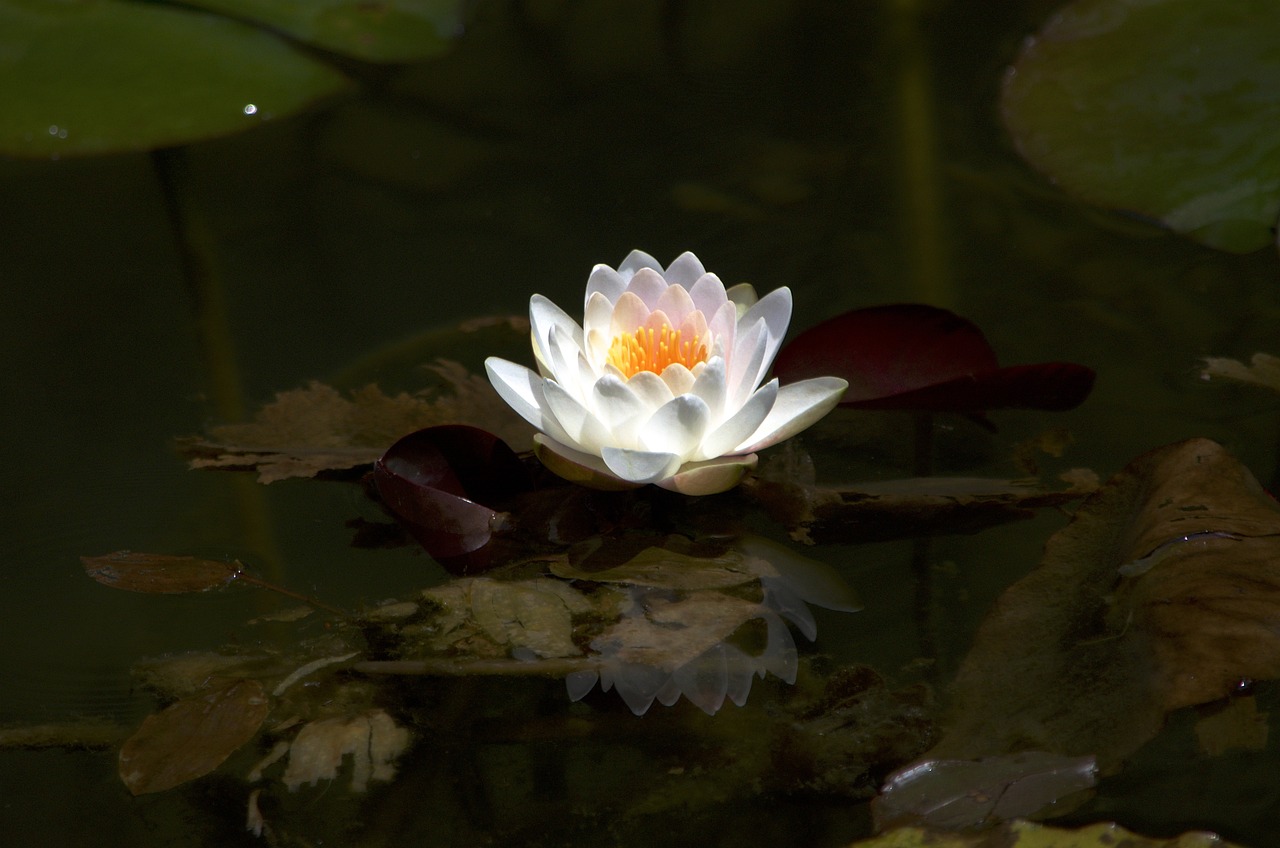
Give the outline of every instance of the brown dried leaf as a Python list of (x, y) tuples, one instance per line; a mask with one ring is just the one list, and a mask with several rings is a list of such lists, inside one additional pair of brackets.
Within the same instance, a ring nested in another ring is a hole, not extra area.
[(227, 585), (240, 574), (241, 564), (201, 559), (193, 557), (140, 553), (125, 550), (95, 557), (82, 556), (81, 560), (87, 574), (99, 583), (113, 588), (145, 593), (175, 594), (207, 591)]
[(439, 360), (429, 368), (448, 386), (448, 392), (399, 393), (390, 397), (371, 383), (347, 396), (316, 380), (304, 388), (278, 393), (275, 400), (258, 411), (251, 422), (211, 427), (207, 436), (183, 440), (183, 447), (195, 469), (257, 470), (259, 482), (268, 483), (295, 477), (310, 477), (323, 472), (344, 471), (375, 462), (398, 438), (422, 428), (444, 424), (470, 424), (490, 431), (519, 451), (530, 448), (532, 430), (503, 402), (484, 377), (472, 374), (456, 362)]
[(1078, 499), (1086, 493), (1075, 485), (1066, 490), (1049, 490), (1034, 480), (926, 477), (865, 483), (847, 487), (820, 488), (783, 481), (754, 478), (746, 480), (741, 488), (764, 506), (775, 519), (789, 526), (793, 538), (810, 543), (857, 543), (957, 533), (973, 533), (999, 524), (1031, 517), (1037, 508), (1062, 505)]
[(949, 732), (931, 756), (971, 758), (1038, 749), (1067, 756), (1096, 753), (1103, 770), (1114, 766), (1159, 730), (1168, 711), (1232, 695), (1241, 680), (1280, 678), (1280, 508), (1244, 467), (1213, 442), (1200, 439), (1169, 445), (1138, 458), (1080, 507), (1071, 524), (1049, 539), (1041, 566), (1007, 590), (983, 624), (954, 684), (954, 713)]
[(136, 733), (125, 742), (119, 754), (119, 775), (133, 795), (164, 791), (211, 772), (256, 734), (269, 712), (269, 703), (261, 684), (252, 680), (234, 680), (210, 689), (198, 696), (178, 701), (162, 711), (148, 716)]

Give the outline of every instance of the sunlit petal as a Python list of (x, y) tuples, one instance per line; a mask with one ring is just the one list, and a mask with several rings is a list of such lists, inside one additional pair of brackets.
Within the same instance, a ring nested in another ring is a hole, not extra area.
[(719, 493), (733, 488), (739, 484), (744, 476), (756, 467), (758, 459), (756, 453), (721, 457), (703, 462), (692, 462), (684, 464), (674, 476), (657, 482), (660, 487), (688, 495), (706, 495)]
[(667, 284), (660, 272), (647, 268), (642, 268), (637, 271), (628, 284), (627, 291), (634, 293), (651, 309), (655, 308), (658, 301), (667, 288)]
[(559, 423), (568, 439), (557, 439), (568, 445), (592, 453), (597, 451), (611, 440), (608, 429), (597, 419), (593, 413), (556, 382), (547, 380), (544, 385), (544, 394), (546, 407)]
[(536, 428), (556, 439), (568, 441), (568, 436), (555, 418), (549, 412), (544, 395), (545, 380), (528, 368), (496, 357), (489, 357), (484, 364), (491, 383), (499, 395), (515, 411)]
[(640, 250), (632, 250), (618, 267), (618, 272), (625, 280), (629, 280), (640, 268), (649, 268), (661, 274), (663, 269), (660, 263), (648, 253)]
[(657, 410), (643, 426), (640, 432), (641, 443), (649, 451), (673, 454), (686, 459), (697, 450), (708, 427), (710, 415), (707, 405), (701, 398), (691, 394), (681, 394)]
[(692, 459), (707, 460), (728, 453), (742, 453), (735, 448), (758, 430), (769, 415), (776, 403), (779, 392), (778, 381), (774, 379), (760, 388), (726, 421), (714, 429), (704, 438), (699, 451)]
[(655, 483), (668, 478), (677, 472), (681, 464), (681, 459), (678, 455), (660, 452), (627, 450), (610, 447), (605, 447), (602, 452), (602, 458), (609, 471), (622, 479), (633, 483), (644, 484)]
[(690, 289), (698, 279), (706, 273), (705, 269), (701, 261), (691, 252), (686, 251), (674, 259), (667, 268), (664, 275), (668, 283), (680, 285), (686, 289)]
[(610, 303), (615, 302), (627, 286), (627, 279), (617, 271), (605, 264), (598, 264), (593, 268), (589, 277), (584, 301), (589, 302), (594, 293), (604, 297)]
[(847, 381), (833, 377), (816, 377), (781, 387), (772, 409), (760, 426), (744, 443), (735, 449), (734, 453), (752, 452), (784, 440), (808, 427), (831, 411), (838, 403), (848, 385)]

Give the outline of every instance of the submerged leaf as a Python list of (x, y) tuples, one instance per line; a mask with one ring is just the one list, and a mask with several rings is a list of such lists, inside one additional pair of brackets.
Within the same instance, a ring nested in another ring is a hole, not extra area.
[(119, 756), (119, 775), (132, 794), (137, 795), (163, 791), (212, 772), (235, 751), (254, 737), (269, 712), (269, 703), (261, 684), (252, 680), (234, 680), (212, 688), (201, 694), (175, 702), (163, 711), (148, 716), (135, 734), (122, 747)]
[(389, 781), (395, 776), (395, 762), (411, 742), (412, 736), (408, 730), (397, 725), (385, 711), (376, 709), (355, 716), (327, 718), (311, 722), (302, 727), (289, 747), (289, 762), (282, 780), (291, 792), (304, 785), (337, 778), (345, 756), (351, 755), (351, 790), (358, 793), (366, 791), (370, 780)]
[(475, 424), (497, 434), (503, 440), (524, 449), (531, 444), (532, 429), (515, 415), (493, 390), (487, 380), (472, 374), (456, 363), (440, 360), (430, 369), (446, 383), (449, 391), (387, 394), (370, 384), (346, 396), (323, 383), (312, 382), (307, 388), (281, 392), (248, 423), (223, 425), (211, 428), (207, 438), (186, 439), (183, 445), (195, 469), (256, 470), (262, 484), (297, 477), (311, 477), (323, 472), (340, 472), (372, 464), (399, 438), (418, 429), (445, 424)]
[(339, 71), (303, 53), (272, 34), (241, 22), (164, 4), (95, 0), (91, 2), (34, 2), (30, 0), (0, 1), (0, 61), (7, 79), (23, 82), (9, 85), (5, 108), (0, 115), (0, 155), (35, 158), (52, 158), (150, 150), (247, 130), (269, 119), (287, 117), (348, 88), (350, 83)]
[(1245, 468), (1212, 441), (1192, 440), (1157, 449), (1135, 460), (1079, 508), (1070, 524), (1048, 540), (1042, 565), (1006, 591), (982, 625), (953, 685), (954, 705), (948, 733), (930, 756), (967, 759), (1037, 749), (1069, 756), (1096, 754), (1101, 769), (1110, 770), (1159, 730), (1168, 711), (1230, 696), (1242, 681), (1280, 678), (1280, 508)]
[(1171, 838), (1148, 838), (1111, 823), (1096, 823), (1077, 829), (1058, 828), (1027, 821), (1014, 821), (989, 830), (953, 833), (915, 827), (895, 829), (874, 838), (855, 843), (848, 848), (995, 848), (1119, 848), (1239, 848), (1214, 834), (1205, 832), (1190, 832)]
[(1065, 6), (1029, 41), (1006, 77), (1001, 100), (1006, 123), (1022, 155), (1067, 191), (1092, 202), (1145, 215), (1210, 246), (1233, 251), (1252, 251), (1270, 244), (1280, 207), (1280, 135), (1274, 130), (1280, 120), (1280, 18), (1272, 0), (1078, 0)]
[(894, 304), (852, 310), (804, 331), (781, 349), (774, 365), (774, 374), (786, 382), (826, 375), (842, 377), (850, 383), (839, 405), (851, 408), (973, 412), (1009, 407), (1054, 410), (1068, 410), (1082, 403), (1092, 388), (1095, 373), (1083, 366), (1059, 362), (1002, 368), (981, 330), (973, 323), (945, 309), (919, 304)]
[(144, 593), (171, 594), (201, 592), (225, 586), (237, 577), (242, 569), (239, 563), (229, 563), (186, 556), (175, 556), (122, 551), (100, 556), (82, 556), (81, 560), (87, 574), (97, 582), (115, 588)]

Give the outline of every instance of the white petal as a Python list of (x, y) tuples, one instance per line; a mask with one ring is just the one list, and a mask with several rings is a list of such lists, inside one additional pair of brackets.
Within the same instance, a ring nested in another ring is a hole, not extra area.
[(643, 426), (640, 432), (640, 439), (645, 448), (653, 452), (673, 454), (685, 460), (698, 449), (706, 432), (710, 418), (708, 407), (702, 399), (690, 394), (684, 394), (676, 397), (655, 412)]
[(584, 314), (583, 328), (585, 337), (590, 341), (590, 336), (595, 332), (602, 332), (606, 334), (611, 334), (611, 325), (615, 304), (600, 292), (594, 292), (587, 299)]
[(801, 381), (781, 387), (771, 411), (759, 428), (733, 452), (738, 453), (752, 452), (777, 443), (803, 430), (824, 416), (836, 406), (848, 385), (847, 381), (833, 377), (819, 377)]
[(569, 438), (547, 407), (544, 389), (545, 380), (527, 367), (495, 357), (489, 357), (485, 362), (486, 370), (492, 385), (505, 402), (537, 429), (560, 441), (568, 442)]
[(707, 404), (713, 426), (721, 422), (725, 409), (727, 389), (726, 365), (723, 356), (712, 356), (695, 379), (690, 392), (700, 398)]
[(629, 275), (625, 276), (605, 264), (598, 264), (593, 268), (588, 280), (584, 302), (589, 302), (593, 294), (600, 294), (610, 303), (615, 302), (625, 289)]
[(639, 399), (647, 406), (649, 415), (674, 398), (674, 394), (662, 377), (651, 371), (642, 371), (631, 377), (628, 383), (630, 388)]
[(752, 454), (723, 457), (702, 462), (688, 462), (681, 466), (676, 474), (664, 480), (658, 481), (656, 485), (669, 490), (690, 495), (704, 495), (715, 494), (726, 491), (737, 486), (748, 472), (756, 467), (758, 460), (757, 454)]
[(640, 268), (649, 268), (661, 274), (663, 269), (660, 263), (648, 253), (638, 250), (632, 250), (618, 267), (618, 272), (624, 280), (629, 280)]
[(544, 296), (535, 294), (530, 301), (530, 321), (535, 355), (540, 365), (550, 367), (553, 361), (548, 345), (548, 339), (552, 327), (556, 327), (581, 350), (583, 343), (583, 332), (581, 326), (550, 300)]
[(739, 322), (739, 329), (756, 321), (762, 321), (767, 329), (768, 339), (760, 369), (754, 374), (748, 371), (743, 376), (744, 380), (752, 386), (758, 385), (768, 370), (785, 336), (792, 312), (792, 298), (790, 290), (786, 286), (772, 291), (750, 308), (746, 314)]
[(624, 481), (608, 469), (601, 457), (585, 453), (568, 447), (544, 434), (534, 434), (535, 452), (544, 466), (563, 478), (592, 488), (604, 490), (622, 490), (634, 488), (640, 485)]
[(757, 388), (758, 380), (752, 382), (751, 377), (761, 372), (768, 342), (767, 326), (762, 322), (756, 322), (747, 328), (739, 327), (732, 355), (728, 360), (729, 370), (727, 376), (727, 382), (729, 390), (728, 401), (731, 406), (741, 406), (749, 395)]
[(582, 357), (581, 349), (577, 342), (558, 326), (551, 326), (546, 344), (550, 359), (546, 364), (550, 368), (553, 379), (581, 403), (587, 395), (594, 379), (589, 369), (584, 369), (585, 361)]
[(547, 408), (561, 426), (568, 439), (563, 441), (566, 445), (583, 450), (588, 453), (598, 453), (601, 447), (610, 441), (608, 429), (585, 407), (560, 385), (553, 381), (546, 381), (544, 385), (544, 395)]
[(666, 282), (659, 272), (646, 268), (642, 268), (633, 276), (628, 284), (627, 291), (635, 293), (651, 310), (655, 308), (658, 300), (668, 287)]
[(717, 346), (722, 346), (722, 354), (733, 351), (737, 335), (737, 317), (736, 306), (731, 302), (726, 301), (713, 313), (703, 313), (707, 316), (709, 340), (709, 350)]
[(651, 416), (653, 411), (647, 400), (638, 397), (629, 382), (611, 374), (607, 374), (596, 382), (592, 390), (591, 404), (596, 416), (610, 432), (610, 443), (614, 446), (624, 448), (639, 448), (637, 434), (642, 424)]
[(716, 274), (704, 273), (688, 289), (695, 306), (710, 318), (724, 305), (728, 302), (724, 285)]
[(694, 253), (686, 251), (673, 260), (667, 268), (664, 275), (668, 283), (679, 284), (688, 290), (702, 276), (706, 273), (703, 265)]
[(610, 472), (624, 480), (641, 484), (654, 483), (672, 476), (680, 469), (681, 457), (669, 453), (627, 450), (610, 447), (605, 447), (602, 452), (602, 458)]
[(743, 441), (756, 432), (775, 406), (779, 392), (778, 382), (775, 378), (754, 393), (742, 407), (728, 420), (704, 437), (700, 450), (693, 458), (697, 460), (708, 460), (730, 453), (736, 454), (745, 452), (734, 449)]
[(655, 311), (662, 311), (667, 315), (672, 328), (678, 328), (688, 315), (695, 310), (695, 305), (687, 290), (682, 285), (670, 285), (660, 296), (654, 308)]
[(609, 325), (610, 344), (613, 338), (623, 333), (633, 333), (647, 321), (651, 314), (651, 310), (638, 295), (629, 291), (621, 295), (614, 307)]
[(727, 289), (726, 294), (729, 300), (733, 302), (738, 306), (737, 310), (739, 315), (745, 314), (748, 309), (758, 301), (758, 296), (753, 286), (747, 283), (741, 283)]
[(696, 377), (690, 369), (679, 363), (674, 363), (663, 370), (660, 376), (674, 397), (687, 393), (691, 390)]

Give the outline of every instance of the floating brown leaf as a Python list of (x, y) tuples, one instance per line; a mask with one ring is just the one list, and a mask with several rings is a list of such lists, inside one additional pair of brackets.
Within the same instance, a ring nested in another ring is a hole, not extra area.
[(532, 430), (501, 400), (485, 378), (472, 374), (456, 362), (439, 360), (430, 369), (449, 387), (447, 392), (426, 391), (389, 396), (370, 384), (345, 396), (333, 387), (314, 381), (305, 388), (278, 393), (274, 401), (260, 409), (251, 422), (211, 427), (206, 438), (184, 439), (183, 446), (194, 469), (256, 470), (261, 483), (347, 470), (374, 463), (400, 436), (431, 426), (462, 423), (484, 427), (521, 451), (530, 447)]
[(1031, 749), (1073, 756), (1094, 753), (1104, 771), (1113, 767), (1160, 729), (1167, 711), (1222, 698), (1234, 693), (1241, 681), (1280, 677), (1280, 507), (1221, 446), (1206, 440), (1190, 440), (1152, 451), (1134, 461), (1080, 508), (1070, 525), (1050, 538), (1041, 566), (1007, 590), (983, 624), (954, 684), (954, 710), (948, 733), (930, 756), (974, 758)]
[(94, 557), (82, 555), (81, 560), (88, 575), (98, 582), (113, 588), (145, 593), (175, 594), (207, 591), (227, 585), (240, 574), (240, 563), (229, 563), (186, 556), (175, 556), (134, 552), (125, 550)]
[(119, 775), (133, 795), (164, 791), (212, 772), (230, 755), (254, 737), (269, 712), (268, 700), (261, 684), (251, 680), (234, 680), (212, 688), (197, 696), (177, 701), (161, 712), (148, 716), (136, 733), (125, 742), (119, 754)]

